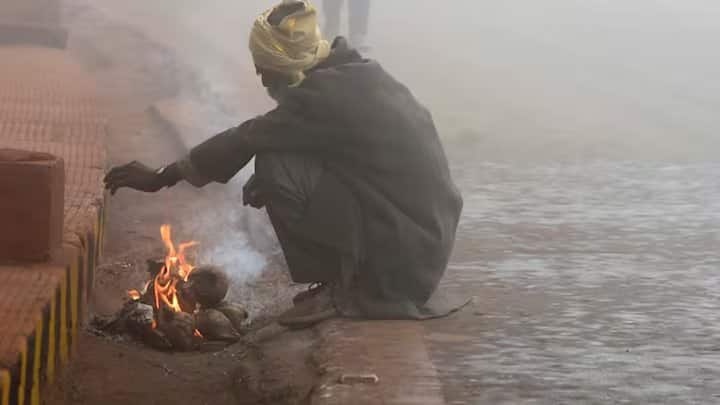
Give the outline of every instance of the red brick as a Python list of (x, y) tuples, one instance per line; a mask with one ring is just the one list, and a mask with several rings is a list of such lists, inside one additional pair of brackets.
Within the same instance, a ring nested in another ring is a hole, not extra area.
[(34, 152), (27, 152), (10, 149), (0, 149), (0, 213), (0, 222), (3, 230), (0, 234), (0, 261), (38, 261), (47, 259), (61, 246), (63, 231), (64, 187), (64, 167), (63, 160), (49, 154)]

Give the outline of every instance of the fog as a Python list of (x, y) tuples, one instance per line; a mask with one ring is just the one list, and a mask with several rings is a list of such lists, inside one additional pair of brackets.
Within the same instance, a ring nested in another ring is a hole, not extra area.
[[(419, 0), (389, 0), (372, 2), (368, 57), (375, 59), (407, 86), (431, 110), (456, 172), (478, 173), (477, 164), (495, 160), (517, 165), (531, 161), (587, 163), (599, 161), (602, 167), (614, 167), (612, 161), (654, 161), (668, 163), (717, 160), (720, 99), (720, 55), (716, 52), (720, 29), (720, 3), (709, 1), (634, 0), (630, 2), (597, 0), (497, 1), (454, 0), (442, 2)], [(205, 3), (187, 0), (100, 2), (72, 0), (101, 10), (107, 19), (123, 24), (173, 52), (179, 62), (194, 73), (192, 81), (184, 76), (178, 98), (190, 102), (194, 130), (182, 133), (185, 145), (189, 148), (219, 131), (266, 111), (273, 105), (260, 85), (247, 48), (248, 33), (256, 15), (274, 3), (256, 0), (215, 0)], [(269, 251), (279, 252), (270, 227), (263, 212), (240, 207), (240, 189), (253, 167), (247, 167), (229, 187), (209, 186), (227, 193), (216, 214), (194, 218), (193, 236), (201, 240), (213, 262), (231, 268), (239, 286), (262, 269)], [(466, 214), (488, 209), (486, 199), (465, 186)], [(239, 225), (246, 234), (236, 233)]]
[[(720, 58), (715, 50), (720, 27), (720, 3), (708, 1), (635, 0), (631, 2), (593, 0), (507, 1), (456, 0), (444, 2), (396, 0), (372, 3), (368, 57), (377, 59), (394, 75), (409, 86), (434, 115), (443, 138), (450, 140), (457, 138), (474, 143), (480, 156), (505, 157), (509, 159), (587, 157), (680, 159), (711, 158), (720, 138), (716, 133), (719, 124), (714, 112), (720, 105)], [(176, 50), (183, 60), (199, 72), (206, 94), (196, 95), (219, 105), (224, 113), (210, 119), (218, 127), (261, 113), (271, 105), (258, 85), (247, 48), (247, 35), (255, 16), (273, 2), (216, 0), (206, 5), (187, 0), (130, 1), (100, 4), (110, 16), (135, 26), (154, 39)]]

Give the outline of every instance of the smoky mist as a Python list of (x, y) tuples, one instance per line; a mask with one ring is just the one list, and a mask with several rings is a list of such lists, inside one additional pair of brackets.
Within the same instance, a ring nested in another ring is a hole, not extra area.
[[(406, 85), (432, 113), (454, 166), (463, 166), (463, 160), (501, 161), (522, 164), (532, 161), (577, 162), (602, 160), (701, 161), (717, 159), (720, 99), (720, 58), (715, 50), (720, 29), (720, 3), (709, 1), (638, 0), (630, 2), (596, 0), (504, 1), (454, 1), (394, 0), (372, 2), (367, 57), (378, 59), (385, 68)], [(274, 105), (262, 89), (247, 49), (248, 33), (256, 15), (274, 2), (218, 0), (202, 4), (190, 0), (125, 1), (121, 7), (109, 2), (94, 4), (111, 18), (135, 26), (153, 40), (171, 49), (195, 74), (192, 80), (182, 79), (178, 96), (202, 107), (195, 112), (199, 130), (184, 138), (189, 148), (220, 131), (266, 111)], [(279, 253), (264, 213), (241, 206), (241, 186), (252, 171), (252, 163), (222, 191), (221, 205), (190, 220), (190, 227), (203, 243), (202, 257), (226, 267), (239, 283), (256, 277), (266, 264), (266, 256)]]
[[(719, 58), (713, 50), (719, 30), (720, 5), (710, 1), (685, 1), (641, 0), (630, 2), (555, 0), (545, 2), (456, 0), (451, 2), (397, 0), (372, 3), (368, 57), (379, 59), (385, 68), (409, 86), (417, 96), (432, 112), (444, 139), (462, 138), (477, 145), (477, 153), (509, 158), (573, 158), (586, 153), (621, 158), (678, 159), (715, 157), (709, 151), (718, 145), (716, 109), (720, 106)], [(212, 122), (238, 123), (273, 106), (260, 87), (247, 48), (247, 36), (255, 16), (273, 2), (220, 0), (200, 6), (190, 1), (159, 1), (150, 3), (133, 0), (121, 8), (105, 4), (111, 15), (142, 27), (144, 32), (171, 48), (197, 72), (204, 94), (197, 94), (197, 83), (188, 83), (188, 95), (199, 98), (219, 112)], [(210, 132), (197, 135), (198, 140), (211, 136)]]

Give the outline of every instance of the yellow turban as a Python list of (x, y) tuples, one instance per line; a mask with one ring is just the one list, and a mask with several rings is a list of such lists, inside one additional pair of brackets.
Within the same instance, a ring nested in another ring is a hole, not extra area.
[(304, 8), (287, 16), (276, 26), (271, 25), (268, 18), (277, 7), (298, 2), (285, 0), (282, 4), (267, 11), (257, 18), (251, 31), (249, 45), (255, 64), (260, 68), (284, 74), (291, 78), (291, 86), (298, 86), (305, 78), (304, 72), (314, 67), (327, 58), (330, 52), (330, 44), (323, 38), (317, 22), (317, 12), (314, 6), (307, 0), (299, 1), (304, 4)]

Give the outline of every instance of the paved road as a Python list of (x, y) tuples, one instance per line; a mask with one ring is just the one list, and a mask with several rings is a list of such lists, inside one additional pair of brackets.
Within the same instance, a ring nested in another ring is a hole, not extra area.
[(450, 404), (711, 404), (720, 402), (720, 203), (720, 164), (671, 165), (625, 162), (537, 165), (468, 164), (455, 169), (466, 196), (465, 216), (461, 225), (457, 253), (445, 284), (459, 293), (478, 296), (475, 306), (452, 319), (428, 324), (428, 338)]

